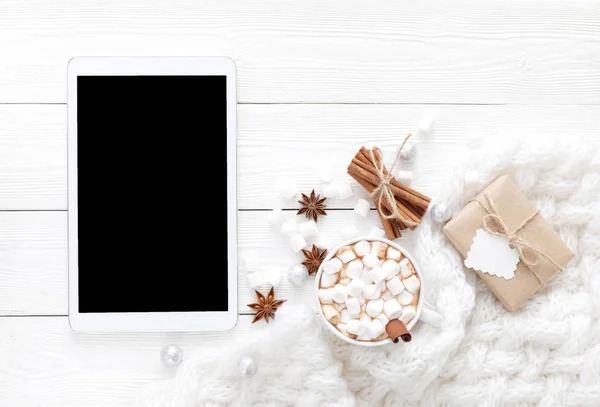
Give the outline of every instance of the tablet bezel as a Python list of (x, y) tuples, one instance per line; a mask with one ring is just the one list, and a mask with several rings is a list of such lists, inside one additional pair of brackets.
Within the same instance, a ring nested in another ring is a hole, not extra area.
[[(68, 65), (68, 230), (69, 310), (69, 322), (74, 331), (91, 332), (158, 332), (181, 331), (218, 331), (229, 330), (236, 325), (238, 317), (237, 284), (237, 217), (236, 170), (236, 69), (234, 61), (225, 57), (78, 57), (71, 60)], [(77, 150), (77, 76), (118, 76), (137, 75), (226, 75), (227, 117), (227, 183), (228, 261), (228, 311), (216, 312), (83, 313), (79, 313), (78, 266)]]

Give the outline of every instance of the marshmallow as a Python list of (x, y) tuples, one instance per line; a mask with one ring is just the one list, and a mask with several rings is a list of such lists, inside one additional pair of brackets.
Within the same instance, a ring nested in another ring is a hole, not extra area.
[(332, 297), (334, 302), (339, 303), (343, 303), (347, 300), (348, 296), (347, 291), (347, 287), (344, 285), (340, 284), (336, 284), (333, 289), (333, 292)]
[(323, 272), (327, 274), (333, 274), (337, 273), (341, 270), (342, 266), (342, 261), (337, 258), (333, 258), (323, 264)]
[(346, 309), (344, 309), (340, 311), (340, 319), (342, 323), (346, 324), (352, 319), (350, 314), (348, 310)]
[(377, 266), (368, 271), (368, 275), (371, 280), (375, 283), (377, 284), (384, 280), (386, 276), (386, 270), (385, 270), (378, 266)]
[(338, 191), (338, 192), (340, 199), (345, 199), (349, 198), (354, 195), (353, 194), (353, 190), (351, 184), (347, 182), (344, 182), (337, 185)]
[(365, 299), (375, 299), (380, 297), (381, 291), (377, 285), (375, 284), (369, 284), (364, 287), (363, 291), (363, 295)]
[(262, 285), (264, 281), (264, 277), (262, 273), (260, 272), (251, 272), (253, 273), (248, 273), (246, 277), (247, 277), (248, 286), (253, 289)]
[(324, 237), (320, 237), (314, 244), (320, 249), (330, 251), (333, 246), (333, 242), (331, 239)]
[(319, 299), (322, 304), (332, 304), (333, 302), (332, 296), (333, 292), (334, 291), (330, 288), (326, 288), (328, 289), (319, 289), (318, 291), (318, 295)]
[(347, 263), (357, 258), (353, 250), (349, 249), (345, 251), (338, 256), (343, 263)]
[(291, 237), (297, 233), (298, 229), (298, 228), (297, 224), (295, 220), (290, 220), (282, 223), (280, 230), (280, 233), (286, 236)]
[(344, 278), (340, 279), (339, 283), (343, 285), (347, 286), (351, 283), (352, 279), (348, 278)]
[(358, 260), (354, 260), (349, 263), (346, 269), (346, 276), (352, 279), (356, 279), (360, 278), (361, 275), (363, 270), (363, 265), (361, 260), (360, 259)]
[(367, 324), (371, 322), (371, 319), (368, 314), (364, 311), (362, 311), (358, 319), (366, 324)]
[(331, 305), (323, 305), (322, 308), (325, 318), (333, 324), (338, 324), (340, 321), (340, 314), (338, 310), (336, 309)]
[(383, 308), (384, 302), (382, 299), (378, 298), (378, 299), (371, 300), (367, 303), (366, 308), (366, 312), (369, 316), (374, 318), (381, 314)]
[(398, 274), (400, 270), (400, 266), (399, 265), (396, 261), (392, 260), (385, 260), (381, 266), (382, 269), (385, 270), (386, 274), (385, 276), (386, 280), (389, 280)]
[(357, 242), (353, 247), (356, 254), (356, 255), (361, 257), (365, 255), (370, 252), (371, 248), (371, 246), (369, 242), (364, 240)]
[(360, 312), (360, 303), (358, 298), (354, 297), (349, 297), (346, 301), (346, 308), (350, 315), (355, 316), (357, 316)]
[(398, 300), (394, 299), (391, 299), (384, 302), (384, 306), (383, 308), (385, 313), (387, 317), (391, 320), (399, 318), (402, 314), (403, 309)]
[(385, 231), (379, 227), (373, 226), (369, 232), (368, 236), (370, 237), (381, 238), (385, 238), (386, 236)]
[(404, 307), (402, 315), (399, 319), (405, 324), (406, 324), (412, 320), (415, 316), (416, 315), (416, 311), (414, 307), (412, 306), (406, 306), (408, 307)]
[(377, 317), (377, 321), (378, 320), (382, 323), (384, 327), (388, 324), (389, 320), (385, 314), (386, 313), (382, 313)]
[(366, 302), (366, 300), (363, 294), (362, 294), (357, 297), (361, 306), (365, 304)]
[(343, 303), (338, 303), (334, 302), (333, 305), (336, 309), (340, 312), (346, 308), (345, 302)]
[(334, 175), (334, 169), (330, 167), (325, 167), (321, 169), (319, 176), (322, 182), (326, 183), (330, 183), (333, 181)]
[(281, 282), (282, 278), (282, 274), (278, 271), (272, 271), (267, 273), (266, 274), (266, 282), (272, 287), (277, 288)]
[(322, 191), (324, 196), (331, 199), (339, 197), (338, 188), (336, 184), (330, 183), (325, 183), (323, 184), (322, 185)]
[(418, 277), (414, 275), (404, 280), (403, 279), (403, 283), (406, 288), (406, 290), (413, 294), (414, 294), (419, 290), (420, 286), (420, 281)]
[(376, 255), (370, 253), (366, 255), (365, 255), (362, 260), (364, 265), (369, 268), (372, 268), (378, 265), (379, 261), (379, 260)]
[(299, 189), (296, 183), (286, 178), (281, 177), (277, 182), (280, 193), (285, 199), (290, 199), (294, 197), (298, 193)]
[(411, 184), (413, 177), (413, 172), (411, 171), (401, 170), (397, 170), (394, 174), (394, 178), (403, 184), (407, 186)]
[(480, 183), (480, 173), (476, 170), (472, 169), (465, 172), (464, 176), (464, 180), (465, 184), (467, 187), (474, 186)]
[(401, 252), (397, 250), (392, 247), (389, 247), (387, 253), (387, 258), (392, 260), (399, 261), (401, 257)]
[(274, 208), (268, 215), (268, 219), (269, 223), (276, 226), (280, 226), (280, 225), (283, 221), (283, 211), (279, 208)]
[(404, 289), (405, 288), (402, 282), (398, 276), (395, 276), (387, 282), (387, 287), (389, 290), (391, 294), (396, 295), (400, 294)]
[(363, 199), (359, 199), (354, 208), (354, 212), (358, 215), (366, 218), (370, 210), (370, 206), (371, 206), (369, 202)]
[(321, 275), (321, 279), (320, 283), (322, 287), (332, 287), (336, 284), (338, 279), (338, 275), (336, 274), (330, 274), (322, 273)]
[(380, 321), (376, 319), (370, 322), (366, 329), (366, 331), (370, 337), (371, 339), (375, 339), (385, 332), (385, 328), (381, 321)]
[(364, 284), (360, 279), (355, 279), (348, 285), (348, 289), (347, 291), (348, 295), (352, 296), (357, 297), (361, 294), (363, 290), (365, 285)]
[(403, 305), (408, 305), (412, 303), (413, 299), (413, 295), (406, 291), (407, 290), (403, 291), (397, 296), (398, 301)]
[(363, 273), (361, 274), (360, 279), (365, 285), (371, 284), (372, 282), (372, 281), (368, 274), (368, 270), (367, 269), (363, 269)]
[(344, 323), (341, 322), (337, 324), (336, 327), (343, 335), (348, 335), (348, 333), (346, 329), (348, 324)]
[(301, 235), (306, 238), (307, 237), (317, 236), (319, 233), (319, 231), (316, 224), (317, 223), (312, 220), (310, 220), (299, 224), (298, 228)]
[(342, 228), (341, 232), (344, 238), (347, 239), (351, 239), (358, 236), (359, 234), (358, 230), (354, 224), (347, 224)]
[(385, 291), (387, 288), (385, 279), (377, 283), (377, 285), (381, 292)]
[(383, 291), (380, 297), (382, 299), (385, 301), (395, 297), (388, 289), (387, 289)]
[(413, 274), (413, 271), (412, 266), (407, 258), (403, 258), (399, 265), (402, 277), (406, 278)]
[(371, 246), (371, 253), (378, 257), (380, 259), (382, 259), (386, 257), (386, 253), (388, 246), (387, 244), (380, 242), (376, 241), (378, 242), (373, 242)]
[(363, 334), (366, 330), (366, 324), (363, 322), (357, 319), (353, 319), (348, 322), (346, 328), (347, 332), (351, 334), (358, 335), (359, 335)]
[(307, 243), (303, 236), (299, 234), (296, 234), (289, 239), (290, 246), (294, 252), (298, 252), (302, 250), (303, 248), (307, 246)]
[[(357, 336), (356, 340), (363, 341), (370, 341), (371, 339), (371, 338), (367, 331), (365, 330), (366, 331), (362, 334)], [(369, 325), (364, 325), (367, 326)]]

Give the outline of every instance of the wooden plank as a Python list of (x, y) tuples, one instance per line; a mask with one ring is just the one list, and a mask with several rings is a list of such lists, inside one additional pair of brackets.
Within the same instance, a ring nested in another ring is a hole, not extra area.
[(300, 5), (289, 1), (265, 0), (258, 2), (209, 0), (201, 2), (187, 0), (133, 1), (108, 0), (72, 1), (4, 0), (0, 6), (0, 102), (64, 102), (66, 97), (66, 65), (71, 57), (81, 55), (228, 55), (238, 62), (239, 100), (244, 103), (439, 103), (583, 104), (600, 103), (600, 52), (600, 3), (587, 0), (540, 2), (533, 0), (520, 1), (488, 0), (485, 5), (467, 0), (447, 2), (433, 0), (416, 2), (343, 0), (324, 3), (319, 0), (308, 0)]
[(26, 318), (0, 318), (0, 393), (0, 406), (20, 406), (69, 407), (94, 406), (131, 407), (140, 389), (149, 382), (173, 377), (175, 370), (161, 365), (160, 350), (167, 344), (174, 343), (181, 347), (188, 358), (193, 358), (195, 351), (220, 346), (243, 337), (250, 329), (251, 316), (242, 316), (233, 331), (206, 334), (174, 333), (86, 335), (72, 332), (66, 317)]
[[(68, 315), (67, 259), (67, 212), (0, 212), (0, 315)], [(245, 306), (256, 300), (254, 290), (248, 287), (246, 274), (253, 271), (280, 273), (283, 277), (282, 282), (276, 291), (277, 297), (286, 299), (293, 303), (305, 303), (313, 306), (313, 277), (301, 287), (296, 287), (287, 281), (287, 269), (294, 264), (299, 264), (303, 258), (301, 254), (294, 254), (289, 247), (287, 238), (281, 236), (267, 222), (267, 212), (261, 211), (239, 212), (238, 238), (239, 242), (239, 256), (247, 265), (239, 271), (239, 312), (247, 314), (252, 312)], [(349, 222), (354, 222), (361, 233), (367, 234), (372, 226), (379, 223), (374, 210), (367, 219), (360, 218), (351, 211), (331, 211), (327, 217), (323, 217), (318, 223), (321, 234), (330, 238), (336, 243), (342, 243), (341, 228)], [(412, 241), (409, 232), (401, 242), (410, 250)], [(286, 212), (289, 219), (296, 218), (293, 212)], [(259, 288), (266, 293), (267, 284)]]
[[(282, 200), (278, 192), (277, 179), (284, 176), (297, 183), (302, 191), (321, 187), (319, 176), (320, 168), (330, 166), (337, 169), (337, 181), (350, 181), (357, 193), (353, 198), (343, 201), (332, 199), (328, 201), (329, 208), (352, 208), (358, 198), (368, 198), (366, 194), (345, 172), (346, 166), (361, 144), (382, 146), (388, 158), (393, 156), (395, 146), (410, 132), (416, 132), (421, 118), (428, 116), (436, 118), (435, 134), (427, 138), (415, 136), (421, 153), (415, 164), (402, 166), (413, 170), (415, 175), (414, 185), (424, 193), (434, 195), (440, 175), (467, 150), (468, 139), (472, 136), (495, 138), (519, 135), (531, 139), (547, 140), (559, 137), (581, 136), (600, 140), (600, 118), (597, 106), (548, 106), (364, 105), (240, 105), (238, 109), (239, 123), (238, 141), (239, 179), (238, 205), (240, 209), (269, 209), (273, 207), (297, 208), (296, 200)], [(0, 210), (18, 210), (27, 209), (48, 210), (66, 210), (66, 109), (64, 105), (0, 105), (0, 193)]]

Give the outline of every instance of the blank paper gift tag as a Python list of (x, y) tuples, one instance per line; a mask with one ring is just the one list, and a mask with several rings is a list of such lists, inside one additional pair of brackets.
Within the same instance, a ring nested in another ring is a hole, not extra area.
[(489, 274), (506, 279), (510, 279), (514, 277), (518, 262), (520, 261), (518, 252), (509, 246), (509, 240), (504, 237), (495, 235), (482, 229), (476, 231), (476, 235), (464, 262), (467, 267)]

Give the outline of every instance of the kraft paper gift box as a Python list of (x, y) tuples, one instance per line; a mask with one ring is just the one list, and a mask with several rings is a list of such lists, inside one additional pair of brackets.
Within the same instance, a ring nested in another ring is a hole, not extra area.
[[(508, 235), (515, 236), (542, 255), (537, 255), (538, 265), (527, 266), (521, 257), (513, 278), (506, 279), (475, 270), (478, 275), (488, 286), (508, 311), (516, 311), (552, 277), (567, 265), (574, 255), (548, 223), (544, 220), (535, 207), (519, 189), (508, 176), (504, 175), (499, 177), (449, 221), (443, 228), (444, 233), (464, 258), (467, 256), (477, 231), (483, 228), (484, 217), (494, 212), (506, 227)], [(530, 265), (536, 263), (529, 260)]]

